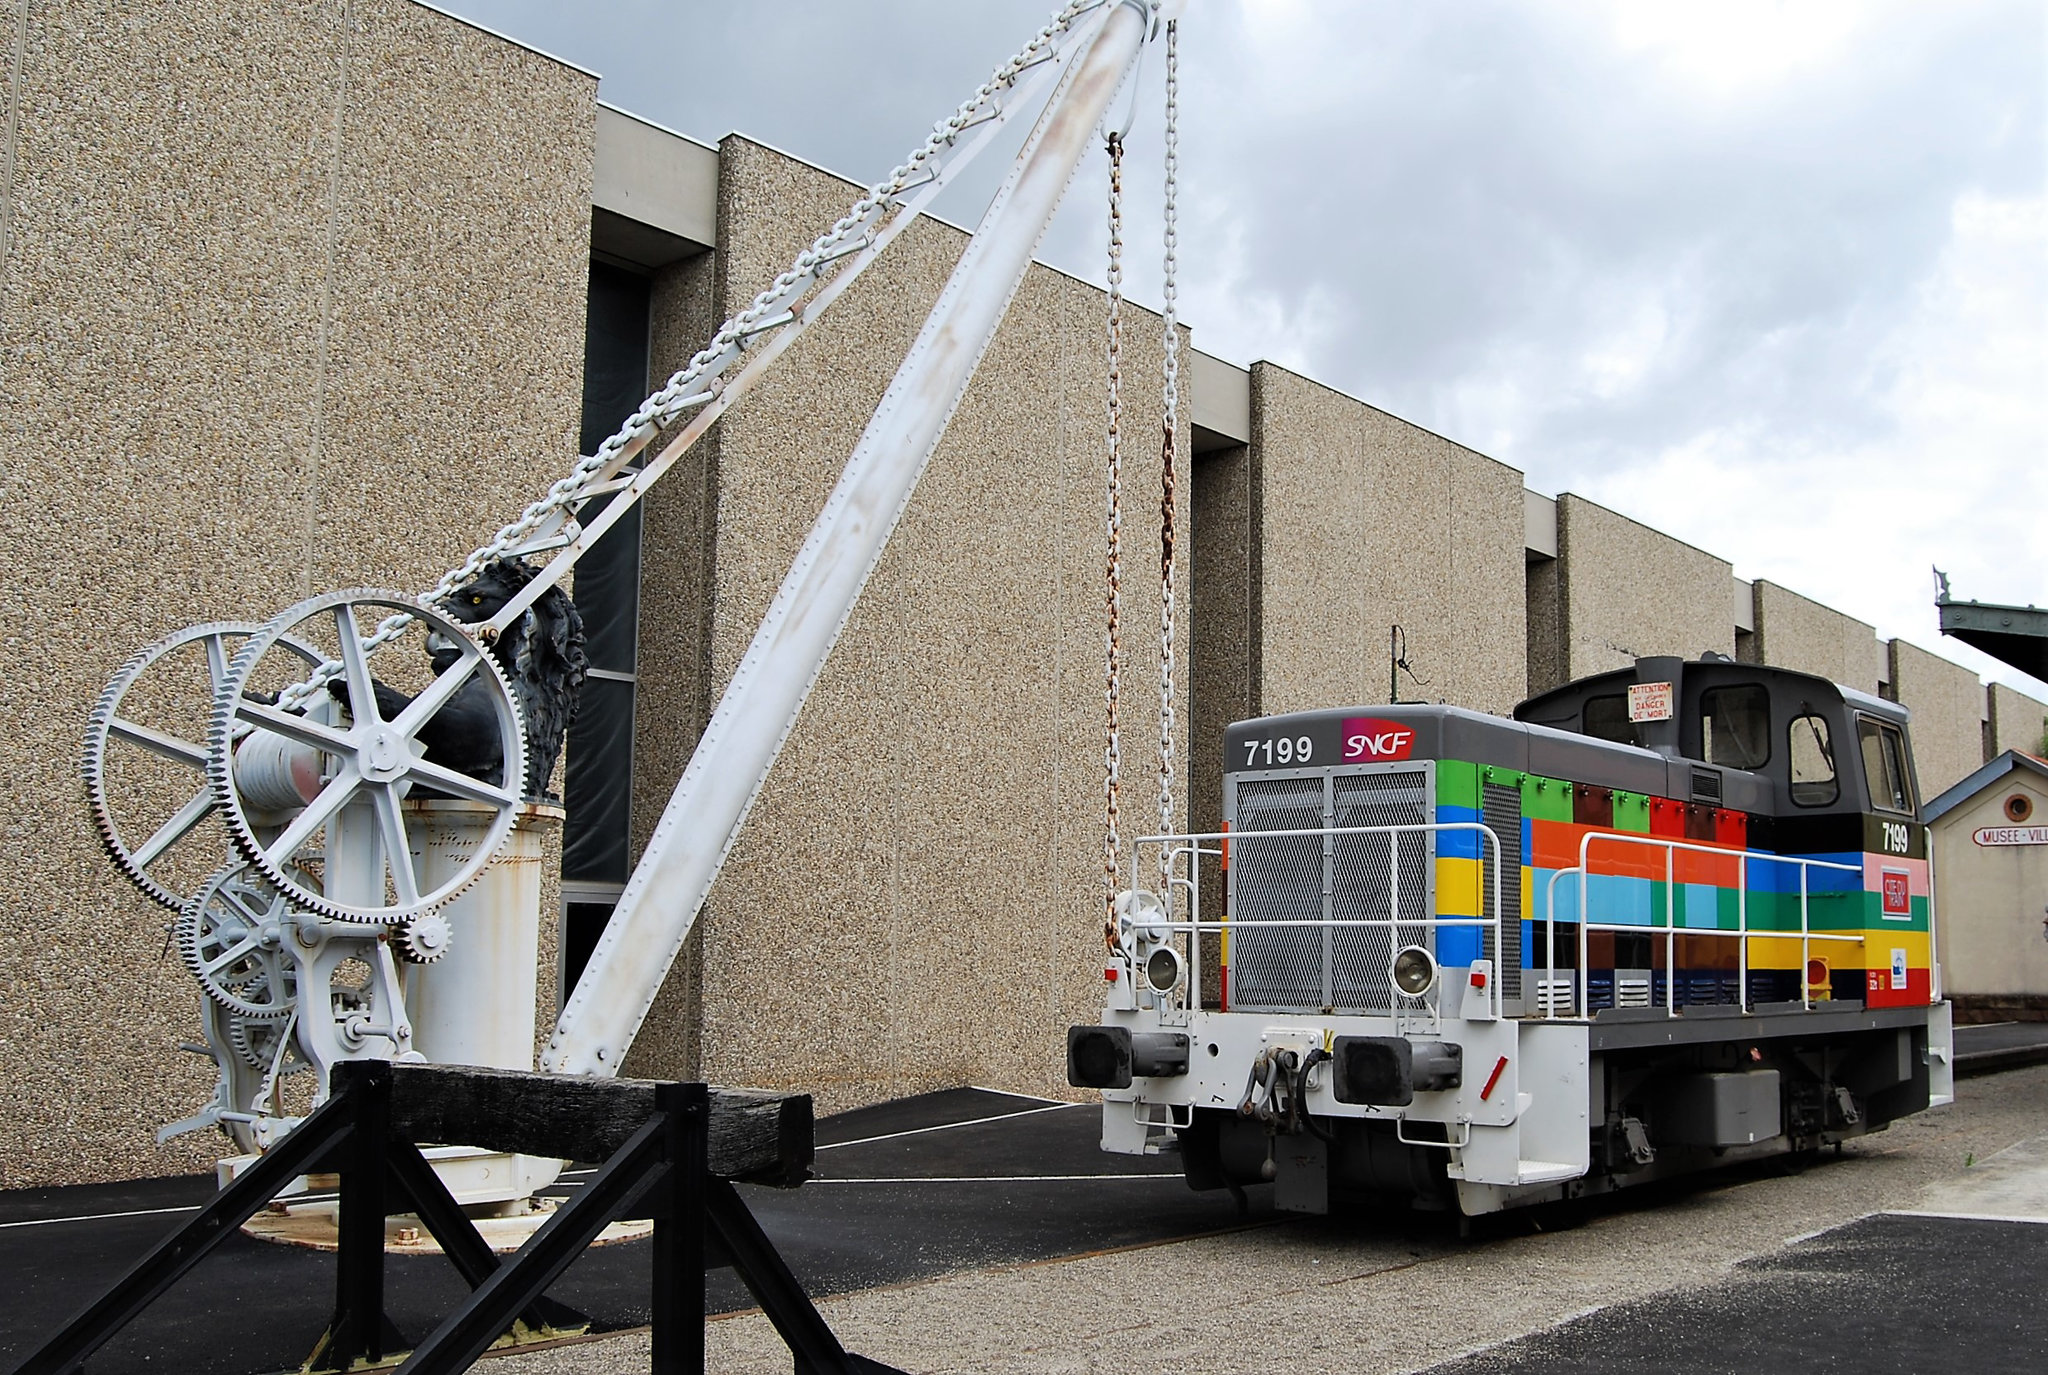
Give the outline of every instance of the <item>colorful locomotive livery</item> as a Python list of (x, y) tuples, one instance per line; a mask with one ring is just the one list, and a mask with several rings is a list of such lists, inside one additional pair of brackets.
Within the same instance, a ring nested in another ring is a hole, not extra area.
[[(1236, 724), (1226, 733), (1225, 836), (1172, 838), (1177, 911), (1147, 894), (1126, 895), (1104, 1024), (1070, 1032), (1070, 1080), (1104, 1090), (1107, 1150), (1180, 1149), (1197, 1188), (1275, 1180), (1280, 1206), (1319, 1210), (1346, 1192), (1477, 1212), (1628, 1184), (1729, 1159), (1835, 1143), (1949, 1096), (1949, 1026), (1931, 934), (1929, 872), (1903, 707), (1801, 673), (1729, 661), (1655, 658), (1523, 702), (1512, 720), (1447, 707), (1400, 706), (1298, 713)], [(1201, 852), (1218, 852), (1227, 895), (1223, 914), (1201, 911)]]

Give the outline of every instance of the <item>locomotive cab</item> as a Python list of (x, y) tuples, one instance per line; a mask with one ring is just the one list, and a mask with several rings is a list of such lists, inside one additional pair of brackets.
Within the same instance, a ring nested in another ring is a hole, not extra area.
[[(1654, 751), (1702, 765), (1689, 777), (1691, 801), (1745, 803), (1745, 810), (1786, 817), (1879, 814), (1918, 825), (1920, 805), (1904, 706), (1808, 674), (1711, 657), (1695, 662), (1661, 657), (1640, 659), (1635, 667), (1583, 679), (1527, 700), (1515, 709), (1515, 719)], [(1632, 715), (1631, 698), (1642, 706)]]

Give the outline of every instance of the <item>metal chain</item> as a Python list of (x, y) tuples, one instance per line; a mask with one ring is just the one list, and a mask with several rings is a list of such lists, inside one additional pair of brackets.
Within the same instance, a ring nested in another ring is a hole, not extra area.
[[(1166, 26), (1164, 156), (1164, 327), (1161, 543), (1159, 835), (1174, 833), (1175, 728), (1175, 543), (1176, 457), (1179, 398), (1178, 376), (1180, 344), (1177, 322), (1177, 19)], [(1159, 851), (1160, 895), (1171, 911), (1172, 848), (1162, 844)]]
[[(489, 562), (514, 552), (555, 515), (581, 500), (603, 471), (642, 433), (669, 425), (686, 410), (714, 398), (718, 377), (743, 354), (747, 340), (776, 326), (770, 318), (786, 312), (831, 264), (864, 246), (904, 192), (932, 176), (929, 166), (966, 128), (979, 121), (990, 100), (1013, 83), (1081, 15), (1099, 7), (1105, 0), (1071, 0), (1019, 52), (998, 68), (884, 180), (873, 185), (842, 217), (746, 308), (724, 323), (707, 345), (634, 411), (622, 426), (514, 520), (421, 595), (421, 601), (440, 602), (477, 575)], [(290, 711), (343, 673), (340, 660), (328, 660), (306, 680), (282, 691), (276, 705)], [(414, 619), (401, 612), (385, 619), (361, 644), (365, 655), (397, 639)]]
[(1122, 138), (1113, 132), (1107, 139), (1109, 157), (1108, 248), (1108, 311), (1106, 324), (1107, 388), (1106, 626), (1105, 649), (1105, 833), (1104, 852), (1105, 940), (1112, 952), (1118, 948), (1115, 905), (1118, 891), (1120, 866), (1119, 807), (1120, 763), (1119, 705), (1121, 656), (1120, 631), (1121, 595), (1121, 427), (1120, 364), (1122, 320)]

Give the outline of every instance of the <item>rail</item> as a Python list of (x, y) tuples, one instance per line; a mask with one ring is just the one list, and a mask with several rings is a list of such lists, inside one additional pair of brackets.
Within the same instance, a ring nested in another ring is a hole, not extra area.
[[(1254, 831), (1227, 831), (1139, 836), (1130, 845), (1130, 887), (1138, 887), (1145, 872), (1144, 857), (1149, 848), (1164, 847), (1169, 891), (1159, 895), (1166, 904), (1166, 920), (1149, 923), (1162, 932), (1186, 937), (1185, 975), (1175, 992), (1181, 1000), (1177, 1012), (1201, 1005), (1201, 936), (1205, 931), (1227, 936), (1232, 928), (1332, 930), (1386, 928), (1389, 936), (1389, 975), (1401, 947), (1401, 930), (1426, 930), (1431, 937), (1444, 928), (1474, 928), (1491, 933), (1495, 962), (1503, 950), (1501, 926), (1502, 851), (1497, 833), (1480, 821), (1341, 827), (1332, 826)], [(1388, 837), (1388, 915), (1381, 917), (1341, 917), (1334, 915), (1333, 896), (1324, 889), (1324, 917), (1206, 921), (1201, 918), (1201, 857), (1226, 857), (1231, 843), (1305, 837), (1323, 838), (1325, 861), (1331, 857), (1337, 836), (1383, 836)], [(1450, 832), (1476, 833), (1482, 837), (1482, 859), (1490, 861), (1491, 891), (1482, 893), (1488, 915), (1446, 917), (1433, 911), (1413, 917), (1401, 917), (1401, 837), (1429, 836), (1425, 856), (1436, 858), (1435, 835)], [(1488, 979), (1488, 1006), (1495, 1019), (1502, 1015), (1501, 978)], [(1174, 893), (1185, 894), (1187, 919), (1174, 920)], [(1405, 1013), (1413, 1009), (1396, 1004), (1390, 1011)], [(1424, 994), (1410, 999), (1420, 1007)]]
[[(1806, 1010), (1813, 1006), (1808, 972), (1814, 940), (1863, 944), (1867, 936), (1812, 931), (1809, 874), (1814, 869), (1863, 874), (1861, 866), (1621, 832), (1589, 832), (1581, 838), (1578, 867), (1554, 871), (1547, 881), (1545, 907), (1546, 945), (1545, 981), (1539, 991), (1538, 1008), (1549, 1021), (1559, 1019), (1556, 968), (1556, 885), (1561, 878), (1577, 877), (1579, 948), (1572, 1011), (1579, 1016), (1589, 1013), (1588, 960), (1589, 935), (1594, 931), (1632, 934), (1661, 930), (1665, 932), (1665, 1004), (1667, 1016), (1676, 1016), (1676, 857), (1683, 850), (1738, 863), (1737, 928), (1733, 932), (1712, 928), (1687, 928), (1687, 935), (1737, 940), (1737, 992), (1740, 1011), (1749, 1011), (1748, 947), (1752, 938), (1788, 938), (1792, 932), (1775, 929), (1756, 931), (1749, 929), (1749, 865), (1754, 862), (1796, 866), (1799, 870), (1799, 936), (1801, 941), (1800, 1000)], [(1665, 851), (1665, 903), (1661, 922), (1635, 923), (1595, 922), (1590, 919), (1589, 890), (1591, 850), (1596, 843), (1641, 846)], [(1614, 1005), (1621, 1006), (1617, 976)]]

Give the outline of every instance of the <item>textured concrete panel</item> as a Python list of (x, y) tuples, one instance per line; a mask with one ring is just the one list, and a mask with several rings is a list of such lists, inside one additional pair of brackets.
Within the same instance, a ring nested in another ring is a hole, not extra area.
[(1910, 727), (1921, 798), (1932, 799), (1982, 765), (1984, 688), (1972, 671), (1902, 640), (1890, 640), (1888, 680), (1895, 698), (1913, 712)]
[[(716, 477), (720, 427), (714, 425), (643, 499), (630, 859), (636, 863), (700, 736), (710, 711), (708, 667), (712, 570), (716, 546)], [(716, 256), (704, 253), (654, 274), (650, 305), (650, 375), (660, 383), (685, 366), (716, 330)], [(693, 933), (655, 1004), (624, 1072), (696, 1077), (700, 987), (698, 977), (701, 937)], [(682, 426), (651, 446), (657, 454)]]
[(1555, 659), (1558, 683), (1630, 665), (1645, 655), (1678, 655), (1692, 660), (1709, 650), (1732, 656), (1736, 644), (1728, 610), (1730, 563), (1571, 493), (1558, 497), (1559, 652)]
[(1988, 688), (1989, 717), (1987, 722), (1985, 758), (1986, 762), (2012, 748), (2039, 756), (2048, 753), (2048, 703), (2000, 683), (1993, 683)]
[(1875, 695), (1888, 667), (1872, 626), (1761, 578), (1753, 583), (1756, 648), (1761, 663), (1817, 674), (1844, 685)]
[[(1062, 1093), (1064, 1025), (1096, 1014), (1101, 989), (1102, 294), (1067, 276), (1034, 267), (808, 701), (701, 917), (701, 1072), (715, 1079), (804, 1087), (829, 1109), (964, 1081)], [(714, 702), (966, 240), (956, 229), (915, 225), (718, 429), (706, 682)], [(1125, 835), (1156, 828), (1157, 713), (1159, 416), (1159, 319), (1131, 310), (1126, 348)], [(854, 186), (735, 136), (723, 142), (714, 314), (740, 307), (858, 194)], [(664, 777), (640, 776), (635, 809), (659, 810), (680, 767), (674, 755)], [(636, 1050), (636, 1068), (668, 1074), (686, 1035)], [(1176, 754), (1186, 758), (1186, 619), (1180, 622)], [(1176, 519), (1186, 529), (1190, 483), (1183, 468)], [(1178, 601), (1189, 603), (1184, 557)]]
[(577, 419), (594, 80), (413, 4), (199, 4), (141, 16), (86, 3), (30, 6), (21, 60), (0, 311), (0, 473), (16, 499), (0, 510), (0, 611), (13, 651), (0, 685), (8, 817), (0, 848), (0, 1058), (12, 1083), (0, 1129), (0, 1185), (105, 1179), (202, 1168), (221, 1143), (198, 1135), (157, 1150), (153, 1128), (194, 1111), (210, 1091), (210, 1070), (174, 1045), (197, 1035), (192, 981), (162, 951), (167, 913), (142, 901), (101, 857), (78, 794), (76, 745), (99, 686), (143, 642), (203, 618), (265, 619), (308, 593), (368, 583), (417, 591), (513, 515), (568, 465)]
[(1253, 459), (1260, 491), (1260, 708), (1264, 713), (1389, 701), (1390, 628), (1401, 625), (1415, 676), (1400, 679), (1401, 700), (1443, 701), (1487, 711), (1506, 711), (1524, 696), (1526, 684), (1523, 489), (1518, 471), (1267, 362), (1252, 368)]

